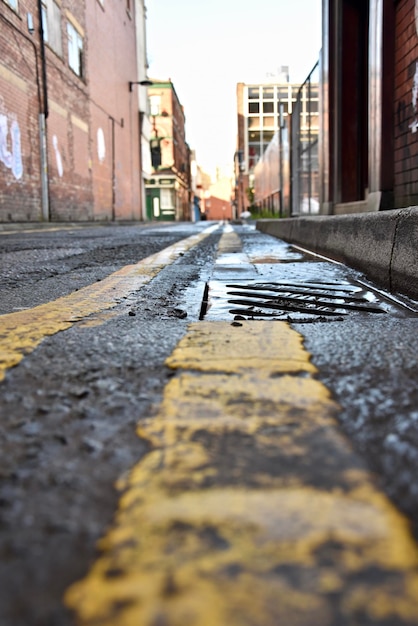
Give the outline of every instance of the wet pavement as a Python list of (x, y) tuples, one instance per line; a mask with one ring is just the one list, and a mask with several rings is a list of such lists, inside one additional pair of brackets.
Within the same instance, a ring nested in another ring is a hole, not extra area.
[[(380, 292), (360, 274), (257, 232), (252, 226), (192, 225), (176, 225), (162, 227), (99, 229), (79, 233), (7, 235), (2, 298), (1, 338), (14, 337), (2, 351), (6, 374), (1, 386), (3, 465), (0, 490), (1, 622), (4, 626), (94, 625), (275, 625), (279, 623), (318, 626), (418, 624), (418, 552), (409, 525), (418, 519), (415, 477), (418, 468), (417, 319), (415, 302)], [(174, 246), (159, 256), (158, 248)]]

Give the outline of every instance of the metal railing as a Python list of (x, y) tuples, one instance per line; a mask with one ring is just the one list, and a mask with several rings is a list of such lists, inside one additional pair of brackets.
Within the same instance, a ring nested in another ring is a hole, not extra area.
[(319, 124), (319, 62), (317, 62), (304, 82), (299, 89), (296, 102), (293, 107), (291, 119), (291, 147), (292, 153), (291, 160), (292, 194), (292, 215), (315, 214), (319, 213), (319, 175), (318, 152)]

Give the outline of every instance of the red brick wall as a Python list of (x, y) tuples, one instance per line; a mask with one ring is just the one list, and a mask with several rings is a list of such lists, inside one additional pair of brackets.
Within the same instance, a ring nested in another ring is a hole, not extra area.
[(16, 221), (39, 220), (41, 210), (40, 155), (39, 150), (39, 96), (37, 74), (36, 51), (27, 32), (26, 26), (6, 4), (1, 3), (0, 12), (0, 84), (0, 221)]
[(188, 174), (188, 168), (189, 156), (185, 133), (185, 118), (183, 109), (179, 101), (173, 88), (169, 86), (151, 87), (148, 91), (150, 96), (157, 95), (161, 97), (161, 115), (156, 117), (156, 127), (159, 137), (163, 138), (161, 144), (162, 167), (170, 168), (174, 166), (185, 185), (189, 185)]
[(396, 6), (395, 39), (395, 183), (394, 187), (395, 197), (395, 206), (400, 207), (418, 203), (418, 37), (415, 22), (415, 0), (401, 0)]
[[(136, 37), (134, 15), (127, 11), (127, 2), (105, 2), (103, 6), (96, 0), (63, 0), (58, 3), (61, 9), (62, 56), (46, 45), (46, 61), (49, 111), (46, 127), (50, 213), (51, 220), (140, 219), (142, 215), (140, 184), (140, 136), (137, 92), (129, 92), (128, 83), (137, 78)], [(19, 0), (18, 15), (0, 0), (0, 129), (0, 221), (37, 220), (42, 218), (41, 199), (39, 113), (42, 108), (42, 83), (37, 0)], [(78, 26), (83, 39), (83, 77), (78, 77), (68, 65), (67, 19)], [(35, 34), (29, 35), (26, 20), (28, 11), (34, 16)], [(20, 150), (18, 158), (17, 151), (17, 127), (20, 132)]]
[[(103, 6), (96, 0), (88, 0), (86, 16), (89, 36), (88, 40), (91, 131), (93, 188), (95, 201), (95, 216), (111, 218), (112, 211), (117, 219), (139, 219), (143, 217), (141, 204), (140, 139), (138, 100), (136, 88), (130, 93), (128, 86), (129, 82), (137, 80), (136, 49), (136, 39), (134, 15), (126, 9), (127, 1), (109, 2), (105, 1)], [(98, 131), (104, 139), (105, 157), (100, 151)], [(112, 194), (112, 175), (115, 179), (114, 192)]]
[(221, 178), (211, 185), (209, 198), (205, 201), (205, 212), (208, 220), (229, 220), (233, 218), (231, 200), (232, 194), (232, 182), (229, 178)]
[[(65, 0), (61, 7), (62, 59), (47, 46), (46, 50), (48, 79), (49, 109), (50, 113), (47, 121), (50, 207), (51, 220), (71, 221), (88, 220), (94, 218), (94, 203), (91, 172), (88, 166), (90, 159), (89, 134), (90, 130), (88, 77), (89, 77), (88, 52), (88, 37), (85, 14), (85, 2), (78, 0)], [(68, 65), (68, 49), (67, 30), (68, 14), (79, 25), (83, 39), (84, 60), (82, 77), (77, 76)]]
[(93, 186), (95, 213), (96, 219), (111, 219), (112, 213), (112, 122), (106, 114), (98, 107), (93, 104), (91, 105), (92, 127), (92, 160)]
[(232, 215), (232, 209), (230, 201), (214, 196), (210, 196), (205, 202), (205, 213), (208, 220), (231, 220), (233, 216)]

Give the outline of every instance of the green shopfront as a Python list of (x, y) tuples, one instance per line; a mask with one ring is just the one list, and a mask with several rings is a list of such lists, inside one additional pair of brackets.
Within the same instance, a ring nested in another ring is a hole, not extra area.
[(168, 221), (174, 221), (176, 218), (176, 182), (174, 177), (170, 178), (159, 178), (155, 177), (147, 180), (145, 185), (146, 189), (146, 208), (147, 220)]

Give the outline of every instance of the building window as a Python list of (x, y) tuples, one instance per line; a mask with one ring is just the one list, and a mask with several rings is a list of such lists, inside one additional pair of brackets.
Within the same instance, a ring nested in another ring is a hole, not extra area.
[(273, 116), (265, 116), (263, 119), (263, 127), (266, 128), (273, 128), (274, 126), (274, 121), (275, 121)]
[(266, 113), (273, 113), (274, 111), (274, 102), (263, 102), (263, 112)]
[(42, 4), (41, 12), (42, 26), (43, 34), (43, 38), (46, 43), (48, 43), (49, 39), (48, 18), (47, 10), (47, 6), (43, 3)]
[(249, 134), (249, 141), (252, 143), (256, 143), (254, 142), (260, 143), (261, 141), (261, 132), (259, 131), (250, 131)]
[(249, 109), (248, 109), (250, 114), (258, 114), (259, 112), (259, 102), (249, 102)]
[(68, 48), (68, 60), (70, 68), (79, 76), (82, 77), (83, 75), (83, 40), (81, 36), (75, 28), (70, 22), (67, 22)]
[(57, 3), (53, 0), (44, 0), (42, 3), (42, 20), (43, 36), (44, 40), (58, 55), (62, 56), (62, 46), (61, 23), (61, 10)]
[(258, 161), (260, 153), (260, 148), (259, 144), (253, 145), (252, 146), (250, 143), (248, 152), (249, 158), (248, 160), (249, 170), (251, 170), (254, 168)]
[(150, 109), (150, 115), (152, 116), (156, 116), (160, 114), (161, 100), (161, 96), (157, 95), (153, 95), (149, 97)]
[(312, 113), (318, 113), (319, 109), (319, 104), (318, 100), (310, 100), (308, 106), (308, 110)]
[(18, 10), (18, 1), (16, 0), (5, 0), (8, 5), (14, 10), (17, 12)]
[(174, 194), (172, 189), (168, 189), (162, 188), (160, 192), (161, 194), (161, 209), (170, 209), (174, 208)]
[(260, 128), (260, 118), (258, 117), (249, 117), (248, 120), (248, 128), (251, 128), (256, 129)]
[(257, 87), (249, 87), (248, 92), (248, 98), (251, 99), (258, 99), (259, 97), (259, 88)]
[[(277, 90), (277, 98), (281, 100), (288, 100), (290, 92), (289, 91), (289, 87), (287, 86), (285, 87), (278, 87)], [(298, 91), (296, 88), (295, 90), (296, 96)]]

